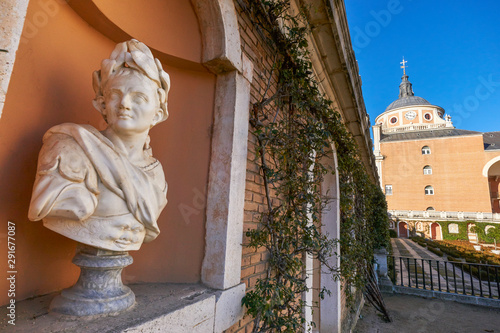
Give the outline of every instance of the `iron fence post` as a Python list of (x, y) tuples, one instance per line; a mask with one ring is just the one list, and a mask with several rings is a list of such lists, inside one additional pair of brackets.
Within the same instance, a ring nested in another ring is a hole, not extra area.
[(422, 272), (423, 284), (423, 289), (426, 289), (425, 274), (424, 259), (421, 259)]
[(471, 293), (474, 297), (475, 296), (473, 282), (472, 270), (472, 266), (471, 264), (467, 265), (469, 266), (469, 272), (471, 284)]
[[(432, 261), (433, 260), (429, 259), (429, 268), (430, 278), (430, 282), (431, 290), (434, 290), (433, 286), (433, 282), (432, 265)], [(439, 278), (438, 279), (439, 281)]]

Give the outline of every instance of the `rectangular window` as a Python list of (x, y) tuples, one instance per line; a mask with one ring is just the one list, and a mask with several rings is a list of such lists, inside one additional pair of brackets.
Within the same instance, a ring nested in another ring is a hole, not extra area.
[(385, 185), (385, 194), (387, 195), (391, 195), (393, 194), (392, 185)]

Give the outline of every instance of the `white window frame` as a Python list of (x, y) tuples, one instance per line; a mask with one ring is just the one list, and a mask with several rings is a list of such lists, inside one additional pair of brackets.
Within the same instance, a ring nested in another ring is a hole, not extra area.
[(422, 155), (427, 155), (431, 154), (431, 150), (429, 146), (423, 146), (421, 149)]
[(424, 166), (423, 170), (423, 174), (426, 175), (432, 175), (432, 167), (429, 165), (425, 165), (427, 166)]
[(393, 189), (392, 185), (385, 185), (385, 194), (388, 195), (393, 195)]
[(434, 190), (433, 186), (429, 185), (425, 187), (424, 191), (425, 195), (434, 195)]

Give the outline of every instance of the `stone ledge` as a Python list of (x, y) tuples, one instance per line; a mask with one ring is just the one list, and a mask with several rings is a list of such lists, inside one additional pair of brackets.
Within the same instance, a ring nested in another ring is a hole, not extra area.
[[(35, 331), (40, 332), (83, 332), (94, 333), (117, 332), (171, 332), (180, 333), (185, 332), (194, 333), (219, 332), (229, 327), (240, 319), (243, 314), (241, 307), (241, 298), (236, 302), (238, 298), (244, 294), (244, 284), (242, 289), (240, 285), (224, 291), (210, 289), (200, 284), (137, 284), (128, 286), (134, 291), (136, 298), (136, 304), (130, 309), (116, 316), (85, 318), (71, 318), (48, 314), (48, 306), (57, 293), (41, 296), (16, 303), (16, 326), (8, 324), (7, 310), (4, 305), (0, 310), (0, 331), (19, 332)], [(231, 299), (229, 308), (223, 305), (224, 311), (220, 311), (216, 314), (217, 302), (226, 298)], [(233, 311), (225, 312), (233, 307)]]
[(221, 332), (230, 327), (243, 317), (244, 313), (244, 310), (241, 304), (241, 300), (245, 294), (246, 288), (245, 284), (243, 283), (229, 289), (222, 291), (217, 291), (216, 294), (215, 320), (214, 325), (214, 332)]

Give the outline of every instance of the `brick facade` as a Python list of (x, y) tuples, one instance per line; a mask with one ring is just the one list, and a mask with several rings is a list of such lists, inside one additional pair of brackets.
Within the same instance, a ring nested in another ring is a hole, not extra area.
[[(243, 247), (241, 281), (246, 284), (247, 292), (254, 287), (258, 279), (265, 277), (268, 254), (264, 249), (255, 250), (246, 246), (247, 240), (245, 232), (258, 227), (260, 215), (266, 210), (264, 184), (255, 152), (257, 140), (251, 133), (252, 128), (250, 126), (248, 137), (248, 147), (244, 214), (243, 237)], [(250, 103), (255, 103), (261, 100), (268, 84), (268, 80), (274, 61), (273, 49), (267, 45), (262, 35), (252, 22), (247, 9), (248, 3), (243, 0), (235, 1), (241, 39), (242, 51), (252, 62), (254, 67)], [(253, 328), (252, 318), (246, 314), (239, 322), (225, 332), (251, 332)], [(268, 96), (274, 92), (275, 88), (271, 86), (268, 91)]]
[[(438, 211), (491, 212), (490, 193), (488, 178), (483, 176), (482, 172), (486, 163), (493, 158), (500, 155), (500, 151), (484, 151), (483, 136), (479, 134), (470, 136), (462, 136), (381, 143), (380, 149), (381, 153), (385, 157), (382, 168), (382, 179), (383, 185), (392, 185), (393, 193), (386, 196), (389, 209), (419, 210), (423, 211), (430, 207)], [(423, 192), (426, 186), (432, 186), (434, 190), (434, 195), (427, 195)], [(426, 165), (432, 167), (432, 174), (424, 174), (423, 169)], [(421, 151), (423, 146), (429, 146), (431, 153), (423, 155)]]

